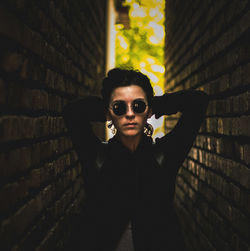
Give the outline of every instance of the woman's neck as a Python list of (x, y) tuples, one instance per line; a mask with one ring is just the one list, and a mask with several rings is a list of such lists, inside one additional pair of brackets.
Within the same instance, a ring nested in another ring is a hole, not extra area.
[(128, 137), (130, 136), (117, 135), (118, 138), (124, 146), (128, 148), (131, 152), (134, 152), (137, 148), (139, 144), (142, 137), (142, 134), (139, 134), (139, 135)]

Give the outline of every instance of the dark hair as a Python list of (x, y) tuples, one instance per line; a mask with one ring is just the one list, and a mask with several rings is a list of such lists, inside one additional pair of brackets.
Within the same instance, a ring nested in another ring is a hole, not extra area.
[(102, 88), (101, 92), (105, 106), (106, 107), (108, 107), (110, 99), (111, 94), (114, 89), (118, 87), (120, 87), (134, 85), (140, 86), (144, 91), (146, 95), (149, 106), (151, 106), (151, 104), (154, 94), (149, 78), (138, 70), (128, 69), (114, 68), (108, 72), (107, 77), (104, 78), (102, 84)]

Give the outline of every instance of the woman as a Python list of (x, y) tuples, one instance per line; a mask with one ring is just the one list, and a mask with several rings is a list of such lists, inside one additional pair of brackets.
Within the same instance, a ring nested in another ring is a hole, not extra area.
[[(208, 103), (208, 97), (204, 92), (192, 90), (181, 91), (161, 96), (153, 96), (153, 90), (148, 77), (138, 71), (115, 68), (111, 70), (103, 81), (102, 98), (91, 96), (81, 99), (67, 105), (64, 110), (64, 119), (80, 161), (82, 165), (87, 198), (82, 218), (79, 222), (78, 229), (73, 242), (80, 250), (97, 251), (115, 251), (121, 236), (130, 221), (132, 225), (132, 232), (135, 251), (185, 250), (173, 205), (176, 175), (191, 147), (203, 120)], [(151, 137), (152, 129), (146, 120), (154, 114), (157, 119), (163, 115), (170, 115), (181, 111), (182, 115), (172, 131), (154, 142)], [(103, 122), (110, 121), (109, 126), (116, 130), (115, 136), (105, 143), (101, 142), (93, 133), (90, 122)]]

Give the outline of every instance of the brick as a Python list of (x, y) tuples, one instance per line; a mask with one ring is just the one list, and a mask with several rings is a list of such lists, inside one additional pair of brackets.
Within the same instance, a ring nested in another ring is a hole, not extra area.
[(32, 90), (30, 95), (32, 98), (31, 108), (32, 106), (34, 110), (43, 110), (41, 109), (47, 110), (48, 108), (48, 94), (44, 91), (36, 90)]
[(218, 130), (217, 129), (218, 119), (216, 118), (206, 118), (205, 122), (206, 124), (206, 128), (207, 132), (212, 133), (217, 133)]
[(239, 66), (236, 70), (231, 73), (231, 79), (232, 87), (234, 87), (242, 85), (242, 70), (243, 70), (242, 66)]
[(245, 92), (244, 94), (240, 95), (240, 100), (239, 100), (242, 113), (248, 113), (250, 110), (250, 91)]
[[(15, 183), (6, 186), (2, 188), (1, 188), (0, 192), (0, 196), (1, 208), (0, 210), (2, 215), (7, 212), (7, 210), (11, 209), (11, 206), (17, 201), (16, 197), (17, 197), (16, 193), (12, 191), (16, 191), (16, 187), (19, 185), (16, 183)], [(21, 192), (22, 194), (22, 191)]]
[(6, 89), (4, 81), (1, 79), (0, 80), (0, 104), (5, 104), (6, 102)]
[(49, 110), (52, 111), (57, 112), (61, 112), (62, 110), (62, 104), (61, 97), (54, 95), (49, 94), (48, 101)]
[(234, 156), (235, 154), (234, 150), (235, 150), (233, 146), (234, 146), (234, 142), (230, 139), (221, 137), (216, 140), (216, 149), (213, 150), (220, 154), (230, 157)]
[(242, 71), (242, 85), (246, 86), (249, 85), (250, 81), (249, 79), (250, 75), (250, 63), (249, 63), (245, 65), (244, 64)]
[(12, 150), (6, 153), (2, 153), (1, 164), (3, 164), (1, 171), (1, 176), (4, 178), (16, 175), (27, 170), (31, 165), (31, 153), (30, 148), (26, 147), (22, 147), (14, 150)]
[(11, 73), (16, 72), (21, 70), (22, 64), (24, 60), (23, 56), (19, 53), (15, 52), (8, 52), (6, 51), (4, 55), (1, 56), (0, 67), (5, 71), (9, 73)]
[(220, 134), (231, 135), (232, 133), (232, 119), (230, 118), (219, 118), (218, 121), (218, 133)]
[(242, 116), (241, 118), (240, 116), (239, 123), (240, 131), (240, 135), (246, 136), (250, 136), (250, 129), (249, 131), (250, 125), (250, 116)]
[(243, 148), (243, 155), (242, 153), (241, 158), (245, 163), (245, 164), (249, 166), (250, 164), (250, 145), (248, 144), (249, 145), (244, 145)]
[(77, 178), (78, 179), (74, 182), (73, 189), (73, 195), (75, 196), (80, 190), (81, 186), (83, 182), (81, 177)]
[(239, 205), (240, 205), (239, 200), (240, 202), (240, 188), (233, 184), (233, 183), (226, 181), (225, 183), (224, 181), (222, 193), (226, 198), (231, 199)]

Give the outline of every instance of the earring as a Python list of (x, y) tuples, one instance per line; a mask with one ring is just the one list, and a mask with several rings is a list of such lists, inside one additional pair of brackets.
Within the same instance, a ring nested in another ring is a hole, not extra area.
[(151, 137), (154, 131), (154, 129), (152, 125), (146, 122), (145, 126), (144, 127), (144, 132), (146, 135), (147, 136)]
[(113, 135), (116, 134), (116, 129), (112, 121), (110, 121), (107, 126), (110, 130), (111, 128), (111, 131)]

